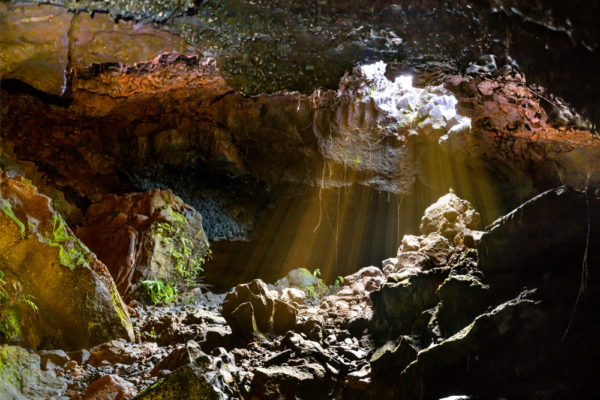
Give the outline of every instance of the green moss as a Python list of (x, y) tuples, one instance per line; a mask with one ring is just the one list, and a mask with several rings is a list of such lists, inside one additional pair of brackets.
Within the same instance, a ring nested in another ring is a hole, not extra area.
[(113, 305), (116, 311), (119, 316), (121, 323), (128, 330), (132, 330), (133, 327), (122, 306), (122, 303), (120, 297), (112, 285), (110, 288)]
[(19, 228), (22, 239), (26, 239), (26, 230), (25, 226), (21, 220), (14, 214), (13, 210), (13, 206), (10, 200), (4, 199), (0, 199), (0, 208), (4, 214), (16, 223)]
[(59, 263), (62, 265), (67, 267), (72, 270), (78, 267), (84, 267), (90, 269), (91, 255), (89, 251), (81, 242), (78, 238), (73, 235), (61, 216), (55, 212), (53, 219), (53, 223), (52, 232), (49, 232), (46, 238), (47, 243), (51, 246), (59, 248)]

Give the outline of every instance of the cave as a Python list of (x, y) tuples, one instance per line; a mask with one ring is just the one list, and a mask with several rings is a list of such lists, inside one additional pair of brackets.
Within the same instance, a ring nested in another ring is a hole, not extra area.
[(298, 4), (274, 0), (104, 0), (0, 1), (0, 399), (452, 399), (588, 399), (598, 398), (600, 281), (595, 274), (600, 264), (600, 27), (599, 1), (446, 0), (310, 1)]

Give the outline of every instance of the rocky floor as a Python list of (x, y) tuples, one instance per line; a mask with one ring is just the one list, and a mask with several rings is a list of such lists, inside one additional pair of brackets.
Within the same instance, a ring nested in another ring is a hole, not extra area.
[[(224, 295), (198, 288), (183, 295), (175, 305), (147, 306), (133, 301), (129, 307), (136, 338), (135, 344), (119, 339), (77, 352), (47, 351), (22, 356), (30, 364), (35, 383), (32, 398), (54, 392), (57, 398), (94, 399), (164, 399), (168, 398), (317, 399), (367, 399), (387, 398), (410, 399), (436, 399), (459, 394), (469, 398), (534, 398), (539, 399), (586, 398), (599, 391), (592, 374), (597, 364), (597, 350), (592, 346), (600, 325), (595, 308), (599, 286), (593, 274), (584, 276), (584, 290), (580, 285), (581, 269), (598, 267), (599, 192), (581, 192), (565, 187), (540, 195), (499, 220), (485, 231), (475, 231), (479, 216), (469, 203), (449, 193), (425, 211), (419, 236), (406, 235), (396, 257), (384, 260), (381, 267), (366, 267), (331, 286), (325, 286), (316, 273), (300, 268), (271, 285), (258, 280), (237, 286)], [(552, 240), (545, 233), (549, 225), (570, 221)], [(3, 346), (4, 351), (20, 351), (18, 347)], [(570, 372), (556, 367), (571, 365)], [(529, 246), (515, 251), (516, 244)]]

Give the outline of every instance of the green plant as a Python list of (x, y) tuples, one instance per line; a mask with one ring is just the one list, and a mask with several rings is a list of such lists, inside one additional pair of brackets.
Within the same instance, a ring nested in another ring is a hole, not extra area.
[(315, 269), (314, 268), (313, 275), (316, 279), (317, 278), (321, 276), (321, 272), (319, 268)]
[(9, 283), (4, 278), (4, 273), (0, 270), (0, 335), (8, 338), (17, 336), (21, 336), (21, 325), (18, 316), (17, 307), (19, 303), (24, 305), (37, 314), (38, 309), (34, 301), (35, 299), (32, 295), (23, 293), (23, 286), (18, 282), (14, 281)]
[(155, 280), (144, 280), (140, 282), (146, 289), (147, 294), (149, 295), (151, 300), (154, 304), (165, 303), (171, 303), (175, 300), (179, 293), (176, 287), (171, 283), (166, 284), (160, 280), (153, 279)]
[(335, 281), (334, 285), (336, 289), (339, 289), (344, 280), (345, 279), (341, 276), (338, 276)]
[(26, 231), (25, 226), (22, 222), (14, 213), (12, 208), (12, 204), (9, 200), (5, 199), (0, 199), (0, 208), (4, 214), (16, 223), (19, 228), (22, 239), (26, 239)]

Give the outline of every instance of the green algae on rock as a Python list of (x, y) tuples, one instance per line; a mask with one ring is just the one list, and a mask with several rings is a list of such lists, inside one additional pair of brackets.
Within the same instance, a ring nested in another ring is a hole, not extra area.
[(169, 190), (163, 191), (157, 189), (141, 193), (132, 193), (122, 196), (108, 195), (88, 208), (84, 221), (77, 229), (77, 235), (107, 266), (115, 281), (120, 294), (126, 297), (146, 297), (143, 288), (143, 282), (159, 282), (174, 288), (185, 289), (195, 285), (204, 264), (211, 254), (208, 242), (202, 226), (202, 216)]
[[(21, 221), (20, 225), (5, 213), (0, 213), (0, 264), (7, 280), (17, 282), (25, 294), (32, 296), (38, 312), (34, 313), (29, 305), (17, 303), (23, 343), (31, 347), (48, 346), (60, 346), (67, 349), (88, 347), (118, 337), (133, 340), (133, 330), (128, 314), (104, 265), (77, 239), (52, 208), (50, 199), (38, 193), (35, 187), (18, 177), (11, 178), (4, 172), (0, 178), (0, 194), (6, 207), (10, 206), (12, 215)], [(22, 234), (21, 225), (26, 228), (25, 236)]]

